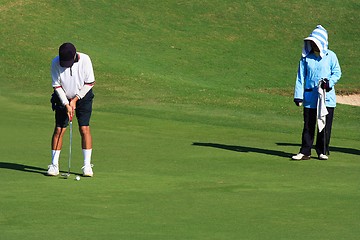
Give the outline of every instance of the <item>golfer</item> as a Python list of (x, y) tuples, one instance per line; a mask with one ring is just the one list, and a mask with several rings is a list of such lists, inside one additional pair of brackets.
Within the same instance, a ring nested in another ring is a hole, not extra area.
[(92, 111), (92, 104), (94, 96), (92, 89), (95, 83), (95, 79), (92, 64), (89, 56), (83, 53), (77, 52), (75, 46), (71, 43), (63, 43), (59, 49), (59, 55), (52, 60), (51, 70), (52, 82), (52, 86), (54, 90), (51, 101), (53, 109), (55, 112), (55, 126), (52, 138), (52, 160), (48, 168), (47, 174), (51, 176), (55, 176), (59, 174), (59, 158), (62, 147), (64, 134), (70, 120), (75, 114), (78, 121), (82, 144), (83, 158), (84, 156), (83, 176), (93, 177), (93, 173), (91, 161), (92, 149), (92, 138), (89, 124)]
[(325, 103), (328, 114), (326, 115), (325, 128), (321, 131), (317, 130), (316, 151), (319, 160), (328, 160), (329, 147), (334, 111), (336, 104), (335, 85), (339, 80), (341, 76), (341, 69), (336, 54), (332, 51), (328, 49), (328, 37), (327, 30), (319, 24), (308, 37), (304, 39), (304, 46), (302, 52), (302, 56), (299, 62), (294, 94), (294, 101), (297, 106), (303, 106), (303, 114), (304, 124), (302, 134), (302, 142), (300, 152), (291, 158), (294, 160), (307, 160), (311, 158), (311, 150), (313, 145), (317, 119), (317, 107), (319, 95), (323, 89), (325, 93)]

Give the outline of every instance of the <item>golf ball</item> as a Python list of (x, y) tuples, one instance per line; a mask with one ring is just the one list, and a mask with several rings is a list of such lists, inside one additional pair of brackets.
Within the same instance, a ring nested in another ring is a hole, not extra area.
[(80, 176), (77, 175), (75, 178), (78, 182), (80, 180)]

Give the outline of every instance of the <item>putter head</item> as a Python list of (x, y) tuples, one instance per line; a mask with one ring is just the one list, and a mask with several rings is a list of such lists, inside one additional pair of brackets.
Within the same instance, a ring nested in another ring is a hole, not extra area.
[(62, 176), (62, 177), (66, 179), (69, 178), (70, 174), (71, 173), (64, 173), (60, 175)]

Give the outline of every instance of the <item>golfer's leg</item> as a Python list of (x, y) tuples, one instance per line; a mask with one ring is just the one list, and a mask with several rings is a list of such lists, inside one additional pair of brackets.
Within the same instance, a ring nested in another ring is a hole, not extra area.
[(78, 120), (79, 127), (79, 131), (82, 139), (82, 149), (92, 149), (92, 138), (90, 130), (90, 120), (92, 112), (92, 100), (94, 96), (92, 92), (93, 91), (89, 91), (84, 98), (78, 101), (77, 104), (76, 112), (76, 116)]
[(66, 128), (56, 127), (55, 126), (54, 131), (52, 137), (52, 141), (51, 145), (52, 151), (51, 151), (52, 156), (51, 163), (48, 167), (47, 175), (52, 176), (57, 176), (59, 173), (59, 159), (63, 141), (63, 138)]
[(82, 143), (81, 141), (84, 159), (83, 174), (83, 176), (87, 176), (92, 177), (93, 175), (91, 160), (92, 150), (92, 136), (90, 130), (90, 121), (92, 110), (92, 100), (94, 96), (92, 92), (92, 90), (90, 90), (83, 99), (82, 99), (77, 102), (76, 115), (78, 120), (80, 135), (81, 135)]
[(324, 129), (324, 130), (320, 132), (318, 130), (317, 133), (316, 146), (316, 150), (318, 157), (321, 154), (325, 154), (326, 156), (326, 150), (324, 153), (324, 131), (326, 131), (326, 129)]
[(61, 108), (62, 109), (56, 109), (55, 114), (55, 120), (56, 124), (53, 133), (51, 143), (51, 163), (48, 167), (48, 169), (47, 174), (51, 176), (55, 176), (59, 174), (59, 158), (63, 143), (63, 137), (65, 133), (67, 124), (68, 124), (68, 118), (65, 109)]
[[(328, 109), (328, 114), (326, 117), (326, 123), (325, 128), (323, 131), (317, 134), (316, 149), (316, 150), (319, 156), (321, 154), (327, 155), (328, 152), (329, 154), (329, 147), (331, 135), (332, 124), (333, 122), (334, 108), (329, 108), (328, 106), (327, 111)], [(325, 150), (324, 147), (324, 140), (325, 142)], [(325, 129), (325, 138), (324, 135), (324, 131)]]
[(55, 122), (56, 122), (54, 130), (52, 137), (52, 142), (51, 144), (52, 150), (60, 150), (62, 149), (63, 139), (64, 133), (65, 135), (66, 128), (68, 125), (69, 120), (67, 114), (66, 110), (63, 108), (59, 109), (58, 108), (55, 112)]
[(54, 130), (52, 137), (52, 150), (61, 150), (63, 143), (63, 137), (65, 133), (66, 129), (67, 128), (55, 127)]
[(326, 125), (327, 123), (326, 130), (326, 151), (329, 152), (329, 148), (331, 136), (331, 133), (333, 121), (334, 112), (335, 108), (327, 108), (328, 110), (328, 115), (326, 117)]
[(90, 130), (90, 126), (80, 126), (79, 129), (82, 141), (82, 149), (92, 149), (92, 136)]
[(82, 169), (83, 169), (83, 176), (93, 177), (91, 176), (93, 176), (92, 163), (91, 165), (92, 147), (92, 138), (89, 126), (82, 126), (79, 128), (82, 140), (82, 148), (84, 159), (84, 165)]
[(302, 145), (300, 151), (300, 153), (305, 154), (303, 155), (309, 156), (311, 155), (311, 151), (314, 139), (316, 123), (316, 109), (304, 108), (304, 114), (303, 112), (304, 118), (304, 124), (302, 136)]

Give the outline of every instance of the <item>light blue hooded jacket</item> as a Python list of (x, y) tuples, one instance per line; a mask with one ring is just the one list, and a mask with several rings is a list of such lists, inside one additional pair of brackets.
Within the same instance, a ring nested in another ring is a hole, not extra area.
[[(318, 92), (318, 85), (320, 80), (324, 78), (328, 78), (331, 90), (326, 93), (326, 98), (325, 103), (327, 107), (336, 107), (335, 85), (339, 80), (341, 76), (341, 69), (336, 54), (332, 51), (328, 49), (328, 37), (326, 29), (319, 24), (310, 35), (310, 36), (304, 39), (304, 47), (302, 51), (302, 56), (299, 63), (294, 95), (294, 99), (299, 99), (303, 100), (303, 106), (306, 108), (317, 108)], [(320, 56), (316, 56), (312, 50), (309, 40), (313, 41), (318, 47), (320, 51)]]

